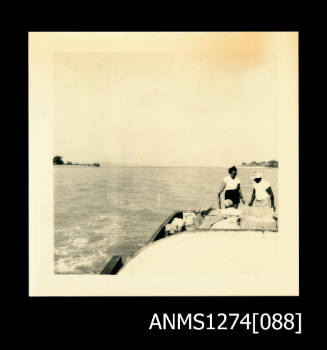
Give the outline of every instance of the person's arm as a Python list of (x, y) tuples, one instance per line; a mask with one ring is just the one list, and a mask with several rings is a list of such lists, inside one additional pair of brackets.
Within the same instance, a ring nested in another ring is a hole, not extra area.
[(245, 199), (244, 201), (243, 197), (241, 190), (241, 187), (239, 183), (237, 187), (239, 191), (240, 198), (243, 204), (245, 204)]
[(252, 206), (255, 198), (255, 189), (253, 189), (252, 196), (250, 201), (248, 205), (251, 206)]
[(218, 193), (218, 206), (220, 210), (221, 208), (221, 195), (224, 190), (226, 186), (226, 183), (223, 181), (220, 189)]
[(266, 189), (266, 190), (269, 195), (270, 195), (271, 205), (271, 206), (275, 212), (276, 207), (275, 209), (274, 200), (274, 195), (270, 186)]

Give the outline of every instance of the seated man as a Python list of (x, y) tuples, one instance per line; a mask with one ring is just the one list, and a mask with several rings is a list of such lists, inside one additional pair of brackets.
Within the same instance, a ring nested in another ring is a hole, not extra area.
[(256, 172), (253, 177), (252, 177), (254, 181), (253, 186), (253, 190), (252, 197), (248, 205), (251, 206), (254, 204), (254, 206), (261, 207), (269, 207), (273, 208), (274, 212), (276, 209), (274, 203), (274, 195), (272, 191), (271, 187), (268, 181), (262, 179), (262, 174), (258, 172)]

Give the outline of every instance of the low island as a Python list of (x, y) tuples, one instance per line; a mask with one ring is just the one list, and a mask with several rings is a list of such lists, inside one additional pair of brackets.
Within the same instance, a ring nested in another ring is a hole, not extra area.
[(266, 161), (258, 162), (254, 161), (249, 163), (243, 162), (241, 166), (244, 167), (263, 167), (274, 168), (278, 168), (278, 161), (276, 160), (269, 160), (271, 161)]
[(66, 163), (63, 161), (62, 156), (55, 156), (53, 159), (53, 165), (70, 165), (85, 166), (89, 166), (100, 167), (100, 163), (90, 163), (86, 164), (78, 163), (72, 163), (71, 161), (67, 161)]

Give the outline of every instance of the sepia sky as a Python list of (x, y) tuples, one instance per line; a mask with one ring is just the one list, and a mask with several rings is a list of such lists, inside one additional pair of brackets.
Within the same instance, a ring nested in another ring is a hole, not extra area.
[[(278, 71), (276, 44), (273, 33), (101, 33), (103, 43), (108, 38), (108, 46), (99, 46), (97, 51), (83, 51), (83, 42), (79, 52), (56, 52), (53, 57), (54, 127), (54, 153), (63, 156), (64, 161), (83, 162), (111, 162), (145, 166), (227, 166), (244, 162), (278, 159), (278, 127), (277, 123)], [(130, 51), (125, 44), (124, 50), (109, 50), (113, 40), (130, 43)], [(289, 43), (294, 45), (294, 40)]]

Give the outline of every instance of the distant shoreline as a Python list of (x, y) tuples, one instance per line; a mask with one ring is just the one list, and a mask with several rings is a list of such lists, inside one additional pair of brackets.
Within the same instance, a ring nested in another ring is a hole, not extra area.
[(52, 164), (55, 166), (70, 166), (68, 167), (77, 166), (92, 167), (100, 167), (100, 164)]
[[(187, 162), (183, 165), (169, 165), (165, 164), (159, 165), (160, 164), (155, 165), (138, 163), (138, 164), (134, 163), (126, 164), (127, 163), (103, 162), (100, 166), (100, 162), (81, 163), (69, 161), (64, 162), (61, 156), (56, 155), (53, 159), (53, 165), (60, 166), (69, 166), (88, 167), (92, 167), (119, 168), (223, 168), (227, 169), (230, 167), (216, 164), (208, 165), (192, 165)], [(261, 162), (254, 161), (249, 163), (243, 162), (236, 167), (241, 168), (278, 168), (278, 160), (271, 160), (269, 161), (259, 161)]]
[(243, 162), (238, 166), (241, 168), (278, 168), (278, 161), (276, 160), (271, 160), (269, 161), (259, 161), (261, 162), (254, 161), (249, 163)]
[[(128, 166), (122, 165), (123, 166), (117, 165), (103, 165), (100, 167), (105, 168), (172, 168), (170, 169), (177, 168), (175, 169), (183, 168), (187, 169), (188, 168), (192, 169), (196, 168), (200, 168), (215, 169), (215, 168), (220, 169), (228, 169), (228, 166), (146, 166), (132, 165)], [(269, 169), (278, 169), (278, 168), (259, 166), (237, 166), (238, 169), (258, 169), (262, 168)], [(68, 166), (73, 167), (80, 167), (84, 166), (85, 167), (89, 167), (86, 165), (77, 165), (73, 164)], [(60, 165), (54, 164), (55, 167), (60, 166), (58, 167), (66, 166), (66, 164)], [(90, 167), (94, 167), (92, 164)]]
[(238, 168), (270, 168), (272, 167), (264, 166), (238, 166)]

